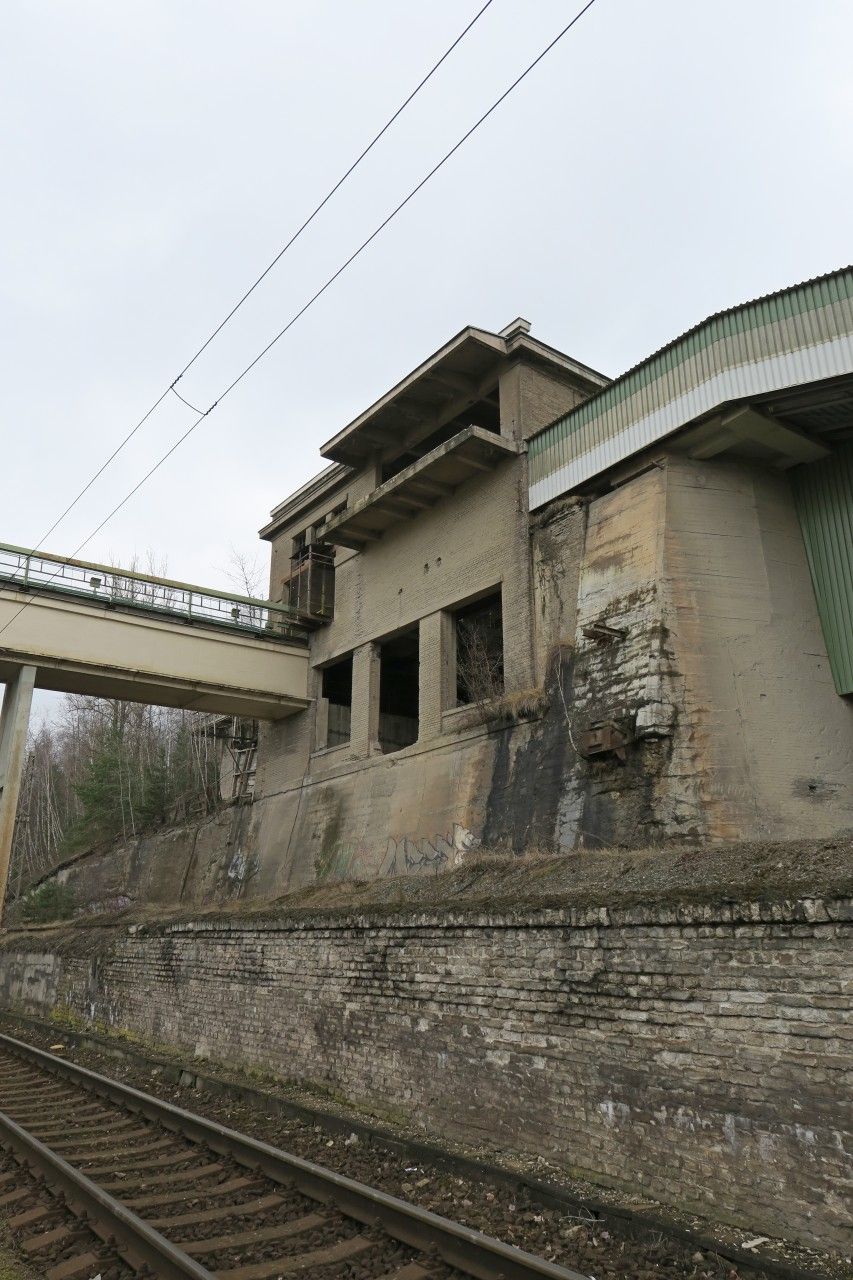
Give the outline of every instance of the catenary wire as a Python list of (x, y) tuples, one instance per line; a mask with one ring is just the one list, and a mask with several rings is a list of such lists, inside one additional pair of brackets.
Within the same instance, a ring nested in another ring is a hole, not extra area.
[(174, 389), (179, 382), (321, 212), (467, 35), (494, 1), (486, 1), (369, 142), (287, 241), (284, 245), (199, 347), (161, 395), (119, 443), (36, 544), (34, 550), (38, 550), (69, 514), (168, 396), (171, 391), (185, 404), (189, 403)]
[[(187, 429), (153, 465), (79, 545), (68, 559), (74, 559), (161, 467), (231, 392), (365, 250), (525, 79), (595, 4), (596, 0), (588, 1), (524, 70), (396, 206), (374, 230), (326, 281), (288, 321), (259, 353), (225, 388), (206, 410), (200, 413)], [(39, 591), (35, 592), (0, 629), (0, 636), (30, 604)], [(56, 570), (41, 588), (45, 589), (60, 570)]]

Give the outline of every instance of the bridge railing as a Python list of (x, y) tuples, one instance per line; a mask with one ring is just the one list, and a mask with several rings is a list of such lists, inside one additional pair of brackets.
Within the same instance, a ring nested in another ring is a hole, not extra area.
[(173, 620), (214, 625), (241, 632), (248, 632), (265, 638), (304, 642), (307, 638), (306, 628), (300, 624), (299, 613), (290, 606), (90, 562), (53, 556), (42, 552), (0, 543), (0, 588), (12, 588), (26, 593), (71, 595), (82, 601), (104, 606), (144, 612)]

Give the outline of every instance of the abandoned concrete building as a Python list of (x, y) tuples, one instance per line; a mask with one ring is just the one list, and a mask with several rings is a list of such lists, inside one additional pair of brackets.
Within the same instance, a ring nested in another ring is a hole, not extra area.
[[(207, 1061), (308, 1088), (313, 1118), (327, 1095), (400, 1132), (471, 1149), (609, 1187), (632, 1212), (648, 1200), (748, 1231), (748, 1250), (775, 1235), (850, 1257), (849, 934), (853, 905), (853, 268), (717, 314), (612, 382), (543, 343), (518, 319), (500, 333), (466, 328), (323, 446), (328, 468), (276, 507), (261, 535), (271, 543), (270, 600), (261, 601), (0, 546), (0, 678), (10, 681), (0, 721), (0, 872), (33, 686), (208, 710), (205, 732), (221, 745), (221, 803), (208, 816), (86, 848), (49, 873), (72, 901), (73, 918), (35, 927), (9, 919), (0, 944), (0, 1006), (62, 1026), (129, 1038), (135, 1052), (176, 1051), (201, 1087)], [(489, 851), (579, 851), (579, 857), (481, 859)], [(22, 605), (34, 573), (47, 588)]]
[(275, 508), (260, 535), (271, 543), (270, 599), (290, 603), (310, 619), (310, 707), (302, 714), (261, 728), (250, 847), (259, 852), (262, 887), (295, 887), (317, 877), (397, 874), (452, 865), (475, 845), (553, 849), (690, 839), (774, 838), (835, 833), (853, 827), (853, 578), (853, 273), (847, 270), (714, 316), (613, 382), (535, 338), (520, 318), (498, 334), (467, 327), (322, 447), (330, 466)]
[[(29, 671), (29, 685), (224, 711), (215, 728), (223, 750), (222, 819), (188, 842), (177, 882), (161, 868), (137, 895), (203, 902), (245, 893), (265, 899), (319, 880), (405, 875), (456, 866), (474, 850), (541, 851), (834, 836), (853, 827), (853, 272), (848, 268), (713, 316), (613, 381), (541, 341), (520, 318), (499, 333), (466, 327), (322, 447), (328, 467), (277, 506), (260, 534), (271, 546), (269, 602), (243, 601), (161, 579), (134, 581), (130, 601), (122, 574), (81, 562), (51, 563), (13, 547), (4, 607), (21, 611), (15, 593), (38, 566), (50, 589), (20, 616), (0, 679)], [(114, 854), (88, 862), (94, 899), (127, 893), (130, 871)], [(2, 792), (8, 829), (15, 803)], [(61, 636), (68, 652), (50, 655)]]

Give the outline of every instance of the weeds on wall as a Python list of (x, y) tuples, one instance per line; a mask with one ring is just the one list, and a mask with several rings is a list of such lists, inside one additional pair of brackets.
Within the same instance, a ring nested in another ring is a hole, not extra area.
[(505, 692), (500, 611), (484, 613), (458, 619), (456, 654), (457, 678), (457, 704), (473, 708), (480, 723), (507, 723), (538, 718), (548, 709), (548, 696), (540, 686)]

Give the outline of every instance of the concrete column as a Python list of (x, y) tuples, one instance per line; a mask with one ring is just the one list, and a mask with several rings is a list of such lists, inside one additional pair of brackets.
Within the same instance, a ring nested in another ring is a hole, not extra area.
[(326, 748), (328, 743), (329, 702), (322, 694), (322, 685), (320, 682), (318, 692), (316, 693), (314, 707), (314, 750), (320, 750)]
[(451, 673), (455, 687), (455, 654), (453, 650), (453, 618), (446, 612), (438, 612), (421, 619), (419, 631), (419, 740), (432, 738), (441, 734), (443, 710), (455, 705), (455, 694), (451, 697), (449, 688)]
[(30, 666), (22, 666), (13, 680), (7, 684), (0, 713), (0, 920), (5, 901), (19, 791), (25, 759), (29, 719), (37, 668)]
[(379, 743), (380, 653), (377, 643), (371, 642), (355, 649), (353, 655), (353, 668), (351, 744), (353, 754), (362, 757), (378, 753), (381, 749)]

